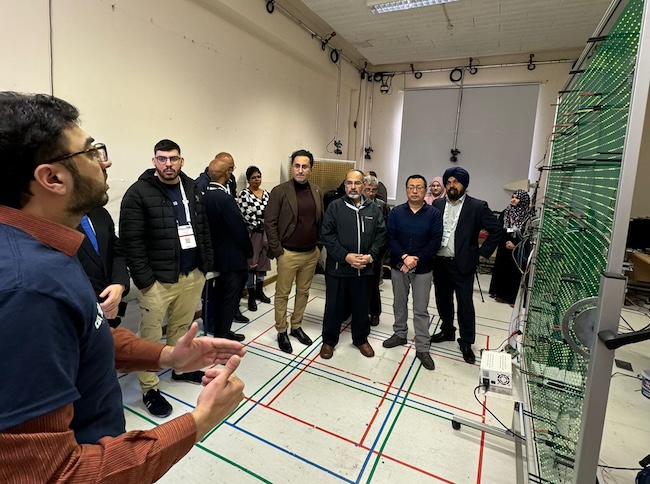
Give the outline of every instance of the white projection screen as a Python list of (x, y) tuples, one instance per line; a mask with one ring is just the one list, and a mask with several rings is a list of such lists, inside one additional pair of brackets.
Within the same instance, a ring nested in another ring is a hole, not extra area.
[(528, 178), (539, 87), (538, 84), (473, 87), (464, 87), (457, 143), (460, 152), (457, 163), (450, 162), (450, 151), (453, 146), (458, 104), (459, 88), (446, 88), (405, 91), (404, 99), (396, 199), (396, 204), (405, 202), (405, 179), (412, 174), (420, 174), (429, 180), (435, 176), (441, 176), (448, 167), (456, 165), (463, 167), (470, 173), (469, 195), (487, 201), (492, 210), (501, 211), (508, 204), (511, 192), (503, 189), (503, 185)]

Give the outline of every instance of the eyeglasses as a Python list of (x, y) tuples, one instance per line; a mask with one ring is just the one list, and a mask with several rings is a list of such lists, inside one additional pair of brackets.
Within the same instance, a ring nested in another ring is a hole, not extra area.
[(369, 193), (376, 193), (378, 192), (378, 188), (366, 188), (363, 190)]
[(407, 190), (412, 191), (420, 191), (425, 189), (425, 187), (423, 186), (412, 186), (410, 185), (406, 187)]
[(108, 161), (107, 147), (102, 143), (98, 143), (91, 146), (91, 148), (73, 153), (57, 157), (53, 159), (47, 161), (46, 163), (52, 163), (57, 162), (74, 157), (75, 156), (88, 153), (93, 159), (99, 163), (104, 163)]
[(179, 163), (182, 158), (178, 156), (173, 156), (169, 157), (163, 156), (156, 156), (154, 159), (160, 164), (166, 164), (168, 160), (170, 162), (174, 165)]

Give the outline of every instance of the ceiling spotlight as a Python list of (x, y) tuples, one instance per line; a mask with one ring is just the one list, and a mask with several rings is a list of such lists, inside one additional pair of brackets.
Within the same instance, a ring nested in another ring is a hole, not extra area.
[(457, 0), (395, 0), (391, 1), (381, 0), (367, 0), (366, 3), (373, 14), (379, 14), (405, 10), (448, 3), (452, 2)]

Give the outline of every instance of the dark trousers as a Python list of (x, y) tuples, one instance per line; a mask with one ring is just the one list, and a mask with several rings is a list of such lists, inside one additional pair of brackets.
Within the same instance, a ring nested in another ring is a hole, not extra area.
[(373, 276), (338, 277), (326, 275), (326, 298), (323, 322), (323, 331), (322, 335), (323, 343), (334, 347), (338, 343), (341, 326), (344, 320), (345, 307), (352, 308), (352, 340), (356, 347), (368, 342), (367, 338), (370, 332), (370, 327), (368, 319), (368, 303), (373, 280)]
[(214, 286), (216, 279), (213, 278), (206, 281), (202, 294), (202, 315), (204, 330), (213, 334), (214, 330), (214, 300), (213, 302), (214, 294)]
[(455, 292), (458, 309), (458, 318), (460, 333), (459, 345), (464, 346), (469, 346), (475, 342), (475, 311), (473, 301), (473, 294), (474, 272), (467, 274), (461, 274), (458, 270), (455, 260), (436, 257), (433, 264), (433, 274), (435, 289), (436, 303), (442, 322), (440, 330), (446, 333), (451, 333), (455, 331), (454, 322), (454, 305), (453, 296)]
[(374, 273), (373, 278), (373, 283), (371, 289), (369, 303), (368, 314), (371, 316), (379, 316), (382, 311), (379, 284), (383, 277), (383, 255), (379, 260), (375, 260), (373, 264), (373, 269)]
[(209, 324), (206, 327), (208, 333), (213, 333), (215, 337), (225, 337), (227, 333), (231, 330), (232, 321), (236, 314), (239, 307), (239, 302), (248, 274), (248, 270), (242, 270), (238, 271), (230, 271), (222, 273), (215, 279), (212, 294), (213, 321), (211, 322), (213, 327)]

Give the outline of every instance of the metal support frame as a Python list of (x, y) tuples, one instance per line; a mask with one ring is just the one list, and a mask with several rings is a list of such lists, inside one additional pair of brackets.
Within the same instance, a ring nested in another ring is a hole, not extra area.
[(452, 418), (452, 426), (458, 431), (462, 425), (496, 436), (500, 438), (514, 442), (515, 446), (516, 472), (516, 482), (522, 484), (527, 482), (524, 478), (524, 463), (523, 446), (526, 439), (521, 432), (522, 427), (521, 423), (522, 417), (521, 412), (522, 402), (515, 402), (513, 412), (512, 425), (510, 429), (496, 427), (455, 415)]
[[(631, 100), (623, 154), (623, 160), (619, 180), (618, 193), (623, 195), (617, 198), (606, 272), (601, 278), (597, 320), (595, 334), (605, 331), (617, 332), (621, 309), (624, 301), (625, 279), (622, 275), (623, 261), (632, 202), (630, 194), (634, 193), (634, 188), (650, 86), (650, 72), (647, 68), (650, 62), (650, 38), (644, 34), (650, 31), (650, 21), (648, 14), (648, 2), (644, 2), (644, 6)], [(598, 464), (609, 390), (614, 352), (606, 347), (605, 343), (598, 338), (594, 338), (594, 343), (590, 351), (590, 356), (579, 440), (575, 458), (576, 462), (574, 477), (574, 484), (593, 484)]]

